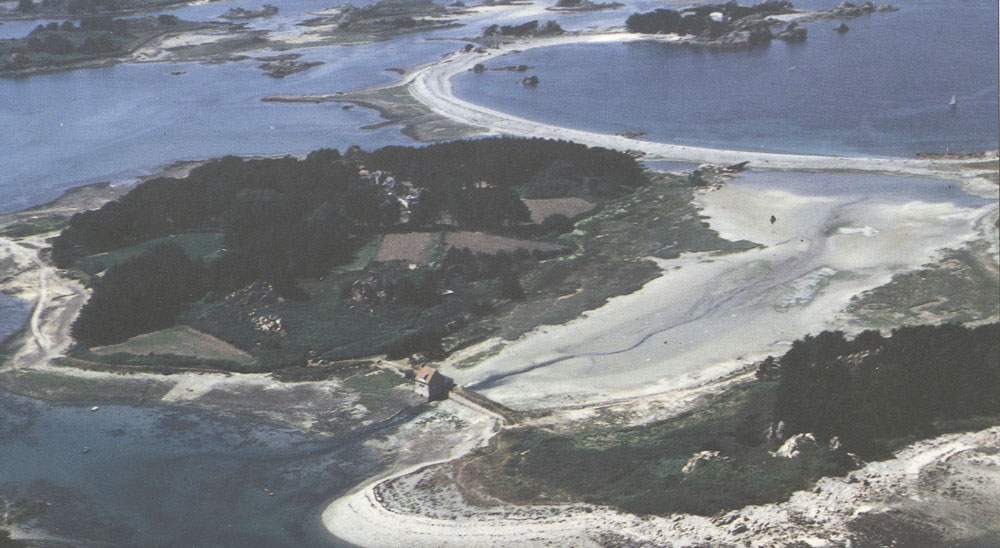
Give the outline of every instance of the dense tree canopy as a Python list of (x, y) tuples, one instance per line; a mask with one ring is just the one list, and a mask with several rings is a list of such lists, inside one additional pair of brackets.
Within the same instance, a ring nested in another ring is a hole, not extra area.
[(826, 332), (797, 341), (780, 360), (780, 377), (774, 419), (785, 422), (785, 433), (812, 432), (823, 438), (838, 436), (858, 451), (872, 450), (875, 440), (921, 433), (937, 420), (1000, 414), (1000, 326), (993, 324), (970, 329), (954, 325), (901, 327), (884, 339), (877, 331), (867, 331), (848, 341), (842, 332)]
[(177, 245), (162, 244), (155, 247), (148, 253), (111, 268), (94, 287), (93, 295), (81, 312), (72, 329), (73, 338), (90, 345), (116, 343), (135, 335), (171, 326), (184, 304), (201, 297), (204, 292), (200, 265), (189, 260)]

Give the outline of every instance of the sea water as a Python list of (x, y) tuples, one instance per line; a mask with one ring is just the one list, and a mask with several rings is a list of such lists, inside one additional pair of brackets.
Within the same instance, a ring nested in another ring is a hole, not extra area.
[(316, 440), (298, 431), (239, 416), (168, 406), (137, 407), (101, 404), (96, 412), (88, 405), (52, 405), (0, 392), (0, 499), (28, 501), (41, 511), (29, 525), (58, 538), (72, 539), (71, 545), (155, 548), (316, 548), (344, 546), (325, 531), (320, 515), (325, 505), (362, 479), (380, 472), (379, 456), (362, 444), (372, 430), (331, 440)]
[[(395, 127), (363, 128), (383, 121), (376, 112), (356, 107), (346, 111), (340, 103), (264, 103), (260, 99), (275, 94), (335, 93), (391, 83), (400, 76), (385, 69), (416, 64), (459, 49), (453, 41), (428, 41), (412, 36), (397, 41), (349, 47), (307, 48), (302, 53), (307, 61), (322, 61), (326, 64), (282, 79), (268, 78), (253, 61), (215, 65), (192, 63), (121, 64), (112, 67), (0, 79), (0, 213), (14, 211), (55, 198), (66, 189), (91, 182), (126, 180), (175, 161), (208, 158), (229, 154), (250, 155), (301, 153), (324, 147), (343, 149), (356, 144), (368, 149), (412, 142)], [(274, 55), (267, 50), (253, 55)]]
[(0, 344), (6, 338), (24, 325), (30, 314), (31, 308), (31, 303), (0, 294)]
[[(850, 30), (842, 35), (832, 29), (842, 21), (821, 21), (805, 24), (809, 34), (805, 44), (787, 44), (778, 40), (750, 51), (722, 52), (649, 42), (612, 45), (572, 45), (532, 50), (490, 61), (488, 68), (525, 64), (541, 81), (536, 88), (516, 84), (522, 75), (508, 72), (464, 73), (454, 79), (456, 93), (462, 98), (526, 118), (557, 125), (601, 132), (647, 132), (646, 139), (683, 144), (742, 150), (844, 155), (911, 156), (919, 152), (955, 152), (998, 148), (997, 2), (990, 0), (913, 0), (899, 3), (900, 11), (847, 20)], [(959, 104), (953, 110), (948, 103), (954, 93)]]

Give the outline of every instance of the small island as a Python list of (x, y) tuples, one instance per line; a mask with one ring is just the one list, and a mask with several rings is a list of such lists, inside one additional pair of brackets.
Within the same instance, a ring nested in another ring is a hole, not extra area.
[(605, 3), (597, 2), (593, 2), (589, 0), (558, 0), (554, 6), (546, 8), (551, 11), (578, 12), (596, 11), (623, 8), (625, 5), (618, 2), (609, 2)]
[(276, 15), (279, 11), (278, 7), (268, 4), (264, 4), (259, 10), (247, 10), (241, 7), (233, 8), (229, 9), (223, 14), (219, 16), (219, 18), (231, 20), (241, 20), (265, 17)]
[(9, 3), (6, 9), (0, 7), (0, 20), (5, 19), (74, 18), (100, 16), (118, 16), (151, 11), (193, 3), (192, 0), (116, 0), (112, 2), (96, 0), (19, 0)]
[[(887, 5), (876, 7), (871, 1), (859, 6), (846, 2), (833, 9), (799, 12), (788, 0), (770, 0), (762, 3), (747, 7), (731, 2), (726, 4), (704, 5), (679, 10), (659, 9), (645, 13), (636, 13), (627, 18), (626, 25), (629, 32), (645, 34), (672, 34), (680, 37), (680, 43), (698, 47), (707, 47), (719, 50), (735, 50), (751, 48), (768, 44), (773, 38), (792, 43), (805, 42), (807, 35), (806, 29), (799, 26), (799, 22), (828, 19), (853, 18), (897, 9)], [(775, 27), (785, 27), (776, 32)]]
[(373, 4), (360, 7), (347, 3), (338, 8), (334, 8), (315, 13), (316, 17), (304, 21), (298, 24), (309, 29), (304, 36), (309, 38), (309, 45), (322, 45), (364, 43), (387, 39), (401, 34), (453, 27), (459, 25), (454, 18), (465, 13), (465, 7), (455, 5), (445, 6), (436, 4), (431, 0), (419, 0), (411, 2), (399, 0), (381, 0)]
[(165, 36), (189, 32), (228, 29), (228, 23), (206, 23), (183, 21), (172, 15), (161, 15), (154, 17), (126, 18), (114, 19), (106, 17), (84, 19), (77, 25), (70, 21), (37, 26), (28, 36), (18, 39), (0, 40), (0, 75), (22, 75), (48, 71), (101, 66), (118, 62), (152, 41)]

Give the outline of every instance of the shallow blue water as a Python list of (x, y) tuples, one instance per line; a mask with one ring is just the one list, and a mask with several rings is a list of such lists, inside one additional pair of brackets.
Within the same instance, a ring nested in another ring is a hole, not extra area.
[(30, 315), (31, 307), (31, 303), (16, 299), (0, 294), (0, 344), (9, 335), (21, 327)]
[[(355, 484), (380, 471), (380, 456), (361, 445), (377, 429), (370, 429), (331, 440), (315, 440), (295, 430), (243, 417), (169, 406), (136, 407), (102, 404), (96, 413), (88, 405), (51, 405), (0, 391), (0, 498), (11, 502), (24, 499), (44, 505), (45, 511), (29, 524), (81, 547), (166, 548), (193, 546), (208, 548), (333, 548), (347, 545), (330, 536), (319, 519), (325, 505)], [(0, 295), (0, 340), (19, 328), (30, 314), (30, 304)], [(389, 428), (407, 419), (406, 415), (384, 425)]]
[(350, 436), (331, 441), (317, 441), (292, 430), (241, 417), (165, 406), (143, 407), (103, 405), (94, 413), (86, 406), (50, 405), (0, 392), (0, 498), (44, 502), (45, 510), (32, 525), (73, 541), (75, 546), (244, 548), (327, 547), (343, 546), (323, 529), (319, 516), (325, 504), (357, 482), (379, 471), (378, 456), (361, 445), (365, 436)]
[[(612, 45), (578, 45), (533, 50), (493, 61), (486, 66), (529, 65), (542, 82), (535, 89), (514, 84), (516, 78), (507, 72), (466, 73), (455, 78), (455, 90), (460, 97), (534, 120), (601, 132), (644, 131), (654, 140), (734, 149), (849, 155), (910, 156), (916, 153), (994, 149), (998, 147), (997, 3), (991, 0), (913, 0), (899, 4), (901, 11), (847, 21), (851, 31), (842, 35), (831, 29), (839, 22), (824, 21), (808, 24), (809, 38), (803, 45), (774, 41), (770, 46), (742, 52), (716, 52), (652, 43)], [(957, 96), (958, 109), (947, 107), (952, 93)]]

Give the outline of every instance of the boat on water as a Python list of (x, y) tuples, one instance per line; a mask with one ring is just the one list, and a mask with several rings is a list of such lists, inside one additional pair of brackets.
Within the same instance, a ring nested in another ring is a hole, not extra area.
[(953, 109), (957, 108), (957, 98), (955, 94), (953, 94), (949, 102), (949, 107)]

